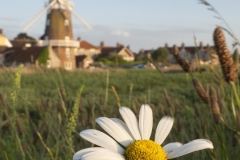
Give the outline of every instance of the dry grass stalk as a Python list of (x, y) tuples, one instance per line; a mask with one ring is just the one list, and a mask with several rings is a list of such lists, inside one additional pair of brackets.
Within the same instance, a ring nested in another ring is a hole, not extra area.
[(201, 117), (201, 114), (199, 109), (197, 105), (193, 105), (196, 106), (194, 108), (195, 114), (197, 117)]
[(210, 90), (210, 94), (211, 106), (213, 118), (215, 123), (218, 124), (220, 123), (220, 111), (218, 103), (217, 95), (215, 89), (211, 87)]
[(44, 101), (44, 100), (45, 99), (41, 98), (43, 106), (44, 106), (44, 110), (47, 111), (49, 108), (49, 97), (48, 99)]
[(88, 114), (87, 118), (88, 122), (88, 124), (92, 124), (93, 110), (93, 105), (90, 100), (87, 101), (88, 105), (87, 110)]
[(103, 106), (101, 105), (105, 104), (103, 102), (103, 96), (101, 95), (99, 95), (99, 105)]
[(58, 103), (56, 108), (57, 108), (58, 113), (61, 113), (62, 115), (66, 112), (64, 112), (64, 108), (62, 103)]
[(171, 101), (169, 96), (168, 95), (167, 91), (168, 90), (164, 89), (164, 94), (165, 100), (169, 108), (172, 108), (170, 109), (174, 110), (174, 106)]
[(7, 108), (6, 104), (2, 95), (1, 93), (0, 96), (0, 101), (2, 105), (2, 108), (5, 109)]
[(220, 113), (223, 113), (224, 103), (222, 98), (221, 97), (221, 92), (219, 88), (217, 91), (217, 97), (220, 111)]
[(83, 106), (82, 99), (80, 98), (78, 110), (78, 117), (80, 118), (82, 116), (83, 110)]
[(234, 131), (232, 134), (232, 146), (235, 147), (238, 145), (238, 138), (236, 133)]
[[(44, 139), (47, 139), (48, 129), (49, 131), (48, 125), (45, 123), (43, 123), (40, 128), (39, 131), (41, 133), (43, 133), (44, 137)], [(34, 136), (32, 144), (36, 145), (37, 141), (38, 143), (39, 138), (37, 134), (38, 131), (37, 130), (34, 134)]]
[(164, 111), (164, 107), (160, 102), (159, 105), (158, 105), (160, 109), (161, 115), (164, 116), (165, 115)]
[(240, 131), (240, 113), (238, 111), (236, 115), (237, 125), (237, 130)]
[(209, 84), (206, 84), (205, 91), (208, 97), (209, 97), (209, 91), (210, 87)]
[(3, 130), (9, 130), (9, 129), (11, 125), (9, 117), (6, 110), (3, 110), (2, 115), (2, 119), (5, 123), (6, 122), (2, 127)]
[(28, 148), (28, 145), (25, 143), (21, 142), (21, 147), (24, 152), (27, 152)]
[(214, 42), (216, 50), (217, 55), (218, 55), (221, 66), (225, 81), (229, 83), (237, 80), (237, 69), (235, 65), (234, 66), (234, 62), (230, 52), (227, 48), (226, 41), (225, 43), (225, 38), (222, 30), (221, 27), (217, 27), (214, 32), (213, 39), (214, 37)]
[(201, 125), (202, 133), (203, 134), (205, 135), (206, 131), (206, 123), (205, 123), (203, 118), (201, 116), (200, 121)]
[(183, 108), (179, 103), (177, 99), (175, 103), (174, 102), (175, 113), (179, 111)]
[(180, 110), (180, 109), (184, 108), (180, 105), (178, 100), (176, 100), (175, 107)]
[(19, 116), (17, 116), (16, 119), (17, 130), (20, 135), (22, 135), (24, 132), (23, 126), (20, 120)]
[(41, 113), (41, 108), (40, 104), (36, 101), (36, 107), (38, 112)]
[(198, 128), (196, 128), (194, 129), (195, 135), (195, 139), (199, 139), (200, 138), (200, 134), (199, 133)]
[(206, 104), (210, 104), (210, 102), (209, 97), (207, 93), (209, 91), (206, 92), (199, 81), (196, 79), (192, 79), (192, 82), (196, 91), (199, 96)]
[(66, 102), (66, 98), (65, 94), (66, 96), (64, 89), (60, 89), (60, 94), (62, 99), (65, 104)]
[(212, 77), (214, 82), (218, 85), (220, 86), (221, 85), (221, 81), (215, 76)]
[(181, 67), (185, 72), (191, 72), (191, 67), (188, 62), (179, 55), (179, 51), (177, 46), (175, 44), (173, 47), (173, 54), (176, 60)]
[(181, 131), (182, 126), (181, 128), (181, 122), (179, 114), (177, 117), (177, 129), (180, 133)]

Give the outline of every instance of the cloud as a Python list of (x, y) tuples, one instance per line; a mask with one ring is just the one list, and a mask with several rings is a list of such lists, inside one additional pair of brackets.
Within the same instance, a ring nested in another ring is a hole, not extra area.
[(114, 35), (122, 37), (129, 37), (130, 35), (130, 33), (126, 31), (118, 30), (116, 30), (112, 32), (112, 35)]

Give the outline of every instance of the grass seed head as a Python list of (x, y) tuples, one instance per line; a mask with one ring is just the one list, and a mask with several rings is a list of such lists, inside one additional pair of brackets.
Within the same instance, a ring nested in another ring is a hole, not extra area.
[(218, 103), (217, 96), (215, 89), (211, 87), (210, 90), (210, 94), (211, 106), (213, 118), (215, 123), (218, 124), (220, 123), (220, 111)]
[(217, 27), (214, 32), (214, 33), (213, 37), (216, 50), (216, 52), (219, 58), (220, 63), (224, 77), (225, 81), (229, 83), (237, 80), (237, 70), (230, 52), (227, 48), (226, 41), (225, 43), (225, 38), (222, 30), (221, 27)]
[(179, 55), (179, 51), (177, 46), (175, 44), (173, 47), (173, 54), (176, 60), (181, 67), (185, 72), (191, 72), (191, 68), (188, 62)]
[(199, 96), (206, 104), (210, 104), (210, 102), (209, 97), (207, 93), (209, 91), (206, 92), (202, 86), (202, 85), (197, 79), (193, 78), (192, 81), (193, 84), (196, 91)]

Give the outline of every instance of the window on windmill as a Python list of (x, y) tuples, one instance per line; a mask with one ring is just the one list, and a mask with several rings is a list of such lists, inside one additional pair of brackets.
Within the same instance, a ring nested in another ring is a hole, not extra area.
[(50, 25), (50, 19), (47, 19), (47, 25)]
[(72, 62), (65, 62), (65, 69), (70, 70), (68, 69), (72, 69)]
[(69, 36), (65, 36), (65, 40), (68, 40), (66, 41), (70, 40)]
[(68, 48), (65, 49), (66, 58), (70, 58), (70, 49)]
[(66, 26), (70, 25), (69, 24), (69, 20), (67, 19), (65, 19), (64, 24)]
[(77, 53), (78, 49), (76, 48), (75, 47), (74, 52)]
[(47, 68), (51, 68), (51, 60), (47, 60), (47, 64), (46, 62), (47, 65)]

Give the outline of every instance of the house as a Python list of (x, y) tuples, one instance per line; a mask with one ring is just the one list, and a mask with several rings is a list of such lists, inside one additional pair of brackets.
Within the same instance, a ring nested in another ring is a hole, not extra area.
[(36, 66), (43, 65), (49, 68), (55, 68), (60, 67), (60, 61), (53, 51), (51, 47), (49, 46), (47, 47), (18, 47), (8, 48), (0, 52), (0, 55), (4, 55), (4, 64), (7, 66), (17, 66), (21, 64), (23, 64), (26, 66)]
[(19, 39), (13, 39), (15, 40), (10, 40), (11, 43), (13, 47), (32, 47), (37, 46), (37, 41), (33, 40), (29, 40)]
[(85, 69), (90, 67), (90, 65), (94, 63), (94, 62), (91, 56), (83, 55), (80, 55), (76, 56), (76, 64), (77, 66), (75, 67)]
[(80, 48), (79, 46), (78, 50), (75, 55), (86, 55), (92, 57), (93, 59), (97, 59), (96, 58), (101, 52), (101, 51), (100, 47), (95, 46), (92, 44), (84, 40), (81, 40), (79, 37), (78, 39), (80, 44)]
[[(216, 55), (216, 54), (213, 46), (206, 45), (208, 46), (204, 47), (202, 42), (200, 42), (199, 46), (187, 46), (187, 48), (183, 42), (180, 48), (179, 46), (179, 54), (181, 57), (189, 62), (190, 62), (194, 63), (198, 61), (202, 63), (203, 64), (215, 64), (219, 61), (215, 59), (218, 57), (214, 55)], [(175, 57), (174, 59), (172, 48), (165, 44), (165, 48), (169, 51), (170, 55), (169, 56), (169, 60), (173, 63), (175, 63)]]
[(114, 48), (114, 46), (104, 46), (104, 42), (102, 42), (100, 43), (101, 51), (101, 56), (106, 57), (108, 57), (115, 54), (121, 56), (122, 56), (125, 61), (134, 61), (135, 57), (133, 53), (129, 48), (130, 47), (126, 47), (118, 43), (117, 44)]
[(0, 51), (8, 47), (12, 47), (12, 45), (8, 39), (3, 33), (3, 31), (4, 30), (0, 29)]
[[(12, 46), (12, 45), (8, 39), (3, 33), (3, 31), (4, 30), (0, 29), (0, 51), (1, 52), (7, 48), (11, 48)], [(5, 59), (4, 54), (1, 54), (0, 52), (0, 64), (1, 66), (3, 64)]]
[(142, 49), (138, 52), (139, 53), (135, 55), (135, 60), (141, 60), (146, 59), (146, 57), (150, 58), (152, 53), (154, 52), (153, 48), (152, 50), (148, 50)]

